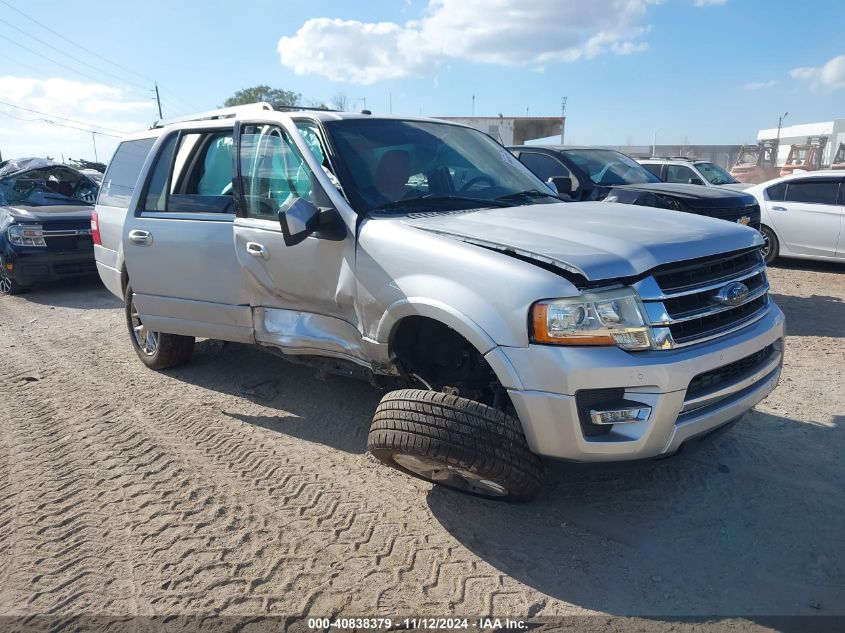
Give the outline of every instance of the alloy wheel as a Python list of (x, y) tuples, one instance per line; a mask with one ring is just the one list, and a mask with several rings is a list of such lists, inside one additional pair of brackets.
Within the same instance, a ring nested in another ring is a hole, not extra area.
[(143, 324), (141, 320), (133, 298), (130, 305), (130, 315), (133, 334), (136, 342), (140, 350), (147, 356), (153, 356), (158, 348), (158, 338), (157, 333), (150, 330)]

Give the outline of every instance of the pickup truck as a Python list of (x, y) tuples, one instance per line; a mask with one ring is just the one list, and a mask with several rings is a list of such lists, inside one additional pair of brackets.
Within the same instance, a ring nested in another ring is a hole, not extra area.
[(544, 475), (543, 457), (583, 462), (611, 462), (665, 458), (736, 420), (776, 388), (782, 366), (784, 317), (770, 297), (758, 231), (716, 219), (639, 206), (592, 202), (564, 202), (494, 139), (469, 127), (428, 119), (314, 111), (278, 112), (261, 103), (158, 124), (121, 142), (109, 166), (92, 221), (97, 267), (106, 286), (124, 301), (130, 343), (145, 366), (160, 370), (189, 361), (196, 337), (248, 343), (326, 371), (364, 379), (387, 392), (374, 413), (367, 447), (378, 460), (405, 473), (472, 494), (510, 500), (527, 499), (540, 488)]

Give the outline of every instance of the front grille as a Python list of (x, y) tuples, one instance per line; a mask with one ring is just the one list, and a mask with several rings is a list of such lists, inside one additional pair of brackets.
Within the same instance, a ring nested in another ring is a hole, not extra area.
[(742, 377), (752, 372), (766, 362), (776, 350), (772, 344), (755, 353), (737, 361), (695, 376), (689, 384), (686, 395), (687, 401), (717, 390), (724, 385), (734, 383)]
[[(650, 277), (636, 284), (660, 347), (676, 347), (688, 345), (732, 332), (759, 319), (768, 309), (768, 285), (763, 258), (758, 248), (657, 269)], [(731, 282), (741, 282), (747, 289), (746, 295), (735, 306), (724, 296), (720, 297), (720, 291)]]
[(736, 222), (741, 218), (746, 217), (749, 219), (748, 225), (755, 225), (759, 227), (761, 217), (759, 204), (752, 204), (743, 207), (721, 208), (692, 208), (691, 212), (701, 215)]

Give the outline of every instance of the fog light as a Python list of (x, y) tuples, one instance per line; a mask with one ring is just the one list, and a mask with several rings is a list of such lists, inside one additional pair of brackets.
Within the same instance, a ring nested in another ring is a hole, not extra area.
[(602, 425), (608, 425), (638, 422), (644, 422), (649, 419), (651, 411), (651, 407), (640, 403), (631, 403), (631, 405), (617, 408), (607, 409), (590, 409), (590, 419), (593, 424)]

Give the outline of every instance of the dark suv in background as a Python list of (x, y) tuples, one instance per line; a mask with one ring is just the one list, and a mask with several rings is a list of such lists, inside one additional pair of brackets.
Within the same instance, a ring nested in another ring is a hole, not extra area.
[(760, 210), (755, 198), (746, 193), (718, 188), (687, 184), (673, 184), (665, 183), (629, 156), (613, 150), (587, 147), (545, 146), (513, 146), (508, 148), (525, 165), (544, 181), (554, 184), (559, 193), (579, 201), (593, 200), (624, 203), (661, 208), (714, 217), (750, 226), (760, 230)]

